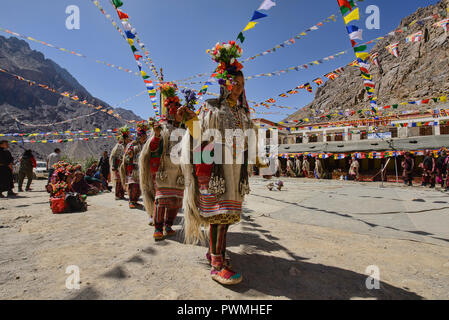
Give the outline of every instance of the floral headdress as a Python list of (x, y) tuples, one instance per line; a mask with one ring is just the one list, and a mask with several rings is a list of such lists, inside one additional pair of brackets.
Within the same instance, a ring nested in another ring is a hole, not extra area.
[(120, 136), (124, 139), (128, 138), (130, 134), (130, 128), (126, 126), (123, 127), (119, 129)]
[(148, 120), (149, 127), (153, 129), (156, 127), (160, 127), (161, 125), (161, 123), (156, 120), (155, 119), (150, 117)]
[(68, 184), (63, 181), (61, 181), (54, 184), (52, 184), (52, 190), (55, 197), (63, 196), (66, 191), (68, 191)]
[(128, 138), (130, 134), (130, 130), (129, 127), (125, 126), (121, 128), (118, 131), (117, 139), (120, 143), (124, 142), (125, 139), (129, 139)]
[(63, 174), (66, 176), (70, 175), (70, 171), (73, 170), (73, 166), (72, 166), (68, 163), (64, 161), (60, 161), (53, 165), (54, 170), (55, 168), (55, 173), (58, 174), (62, 173)]
[(136, 127), (137, 125), (137, 129), (136, 129), (138, 137), (139, 136), (146, 135), (146, 134), (149, 129), (148, 125), (147, 125), (146, 121), (139, 121), (141, 122), (137, 122)]
[(187, 107), (193, 111), (195, 111), (195, 105), (197, 105), (198, 104), (197, 97), (194, 91), (190, 89), (185, 89), (181, 91), (184, 95), (185, 102), (185, 106)]
[(226, 87), (230, 92), (232, 90), (233, 78), (237, 72), (243, 70), (243, 65), (236, 60), (241, 57), (243, 51), (239, 45), (234, 41), (230, 41), (227, 43), (222, 43), (221, 46), (218, 42), (215, 47), (206, 52), (211, 55), (212, 59), (219, 64), (215, 72), (212, 76), (218, 79), (218, 83), (223, 86), (227, 86)]
[(166, 82), (159, 85), (161, 93), (165, 98), (164, 105), (167, 109), (168, 111), (167, 116), (168, 120), (174, 120), (174, 117), (179, 107), (181, 107), (180, 100), (177, 94), (178, 89), (176, 84), (172, 82)]

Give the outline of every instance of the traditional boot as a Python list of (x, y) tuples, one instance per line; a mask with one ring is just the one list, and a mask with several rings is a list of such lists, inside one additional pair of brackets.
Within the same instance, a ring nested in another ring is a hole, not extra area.
[(240, 274), (235, 272), (224, 266), (223, 261), (223, 255), (213, 255), (212, 253), (211, 258), (212, 267), (211, 274), (211, 278), (219, 283), (223, 285), (233, 285), (237, 284), (241, 282), (243, 278)]
[(162, 229), (155, 229), (155, 231), (153, 235), (153, 238), (156, 240), (154, 241), (159, 241), (164, 239), (164, 234)]

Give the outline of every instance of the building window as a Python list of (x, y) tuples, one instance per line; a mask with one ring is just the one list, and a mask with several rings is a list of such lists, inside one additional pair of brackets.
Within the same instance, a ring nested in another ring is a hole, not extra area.
[(368, 132), (364, 131), (360, 133), (360, 140), (366, 140), (367, 138), (367, 133)]
[(309, 138), (309, 143), (314, 143), (318, 142), (318, 138), (317, 135), (310, 135)]
[(392, 128), (388, 130), (390, 131), (388, 132), (391, 132), (392, 136), (392, 138), (397, 138), (398, 136), (398, 128)]
[(335, 133), (334, 141), (343, 141), (343, 134), (341, 133), (337, 133), (336, 135)]
[(301, 136), (297, 136), (296, 139), (296, 143), (299, 144), (303, 143), (303, 137)]
[(446, 125), (440, 125), (440, 134), (443, 135), (449, 135), (449, 124), (444, 124)]
[(419, 130), (419, 135), (422, 136), (429, 136), (433, 135), (433, 127), (431, 126), (426, 126), (424, 127), (420, 127)]

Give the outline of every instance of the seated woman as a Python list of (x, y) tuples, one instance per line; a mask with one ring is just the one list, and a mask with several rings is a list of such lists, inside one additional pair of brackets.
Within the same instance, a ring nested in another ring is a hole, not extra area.
[(105, 188), (102, 180), (95, 177), (95, 175), (97, 172), (96, 168), (97, 166), (97, 162), (94, 162), (91, 167), (89, 167), (86, 171), (86, 175), (85, 173), (84, 180), (89, 184), (95, 186), (98, 190), (103, 191), (108, 189), (106, 188)]
[(83, 172), (77, 171), (74, 175), (74, 177), (71, 186), (72, 191), (73, 191), (82, 195), (89, 195), (89, 196), (98, 194), (99, 193), (99, 189), (94, 186), (90, 185), (85, 181)]
[(100, 171), (97, 171), (93, 177), (93, 178), (97, 180), (97, 182), (101, 182), (103, 187), (103, 190), (106, 190), (111, 191), (112, 189), (112, 187), (108, 186), (108, 183), (106, 179)]

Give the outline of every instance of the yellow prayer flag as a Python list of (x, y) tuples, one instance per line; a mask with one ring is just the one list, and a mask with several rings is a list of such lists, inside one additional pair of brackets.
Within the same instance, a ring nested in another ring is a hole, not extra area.
[(142, 70), (141, 73), (142, 77), (143, 77), (147, 76), (146, 72)]
[(344, 20), (346, 25), (350, 22), (355, 20), (359, 20), (360, 19), (359, 12), (359, 8), (357, 8), (351, 12), (346, 16), (345, 15)]
[(254, 28), (257, 23), (257, 22), (252, 21), (248, 23), (248, 24), (243, 31), (244, 32), (253, 28)]
[(362, 78), (368, 80), (372, 80), (372, 76), (371, 75), (367, 76), (363, 74), (361, 74)]
[(304, 36), (308, 35), (304, 32), (303, 32), (299, 35)]
[(100, 130), (101, 129), (97, 128), (96, 127), (95, 132), (100, 132)]
[(132, 46), (134, 44), (134, 40), (132, 39), (128, 39), (128, 43)]
[(440, 96), (440, 101), (443, 102), (447, 102), (447, 96), (442, 96), (441, 98)]
[(365, 61), (370, 55), (369, 53), (365, 52), (356, 52), (355, 54), (357, 58), (359, 58)]

